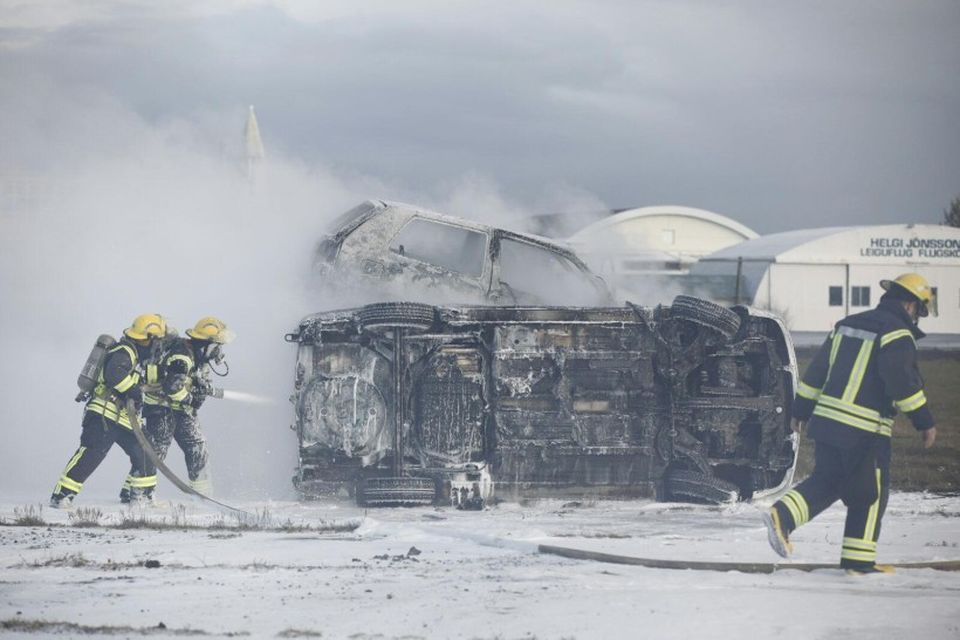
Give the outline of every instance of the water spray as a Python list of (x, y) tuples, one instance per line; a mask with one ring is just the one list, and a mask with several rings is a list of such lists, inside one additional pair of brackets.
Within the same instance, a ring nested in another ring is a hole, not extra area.
[(267, 397), (245, 392), (230, 390), (219, 388), (214, 388), (211, 396), (223, 399), (236, 401), (248, 404), (267, 405), (271, 405), (276, 404), (274, 399)]

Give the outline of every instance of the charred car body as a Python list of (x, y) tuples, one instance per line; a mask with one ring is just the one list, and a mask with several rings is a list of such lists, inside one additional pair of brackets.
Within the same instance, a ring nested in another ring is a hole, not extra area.
[(795, 362), (788, 336), (778, 318), (740, 306), (729, 309), (696, 298), (679, 295), (670, 307), (433, 306), (415, 303), (383, 303), (307, 316), (286, 340), (298, 344), (294, 397), (300, 456), (293, 484), (306, 497), (348, 493), (367, 505), (424, 504), (448, 500), (461, 507), (480, 507), (495, 491), (502, 497), (554, 491), (561, 495), (654, 496), (660, 499), (715, 502), (756, 497), (790, 482), (796, 457), (789, 413), (795, 382)]
[[(612, 304), (612, 298), (607, 286), (568, 248), (552, 240), (498, 228), (404, 204), (379, 201), (367, 201), (343, 214), (331, 223), (331, 233), (320, 241), (315, 252), (314, 266), (327, 284), (340, 283), (352, 288), (372, 289), (394, 300), (453, 301), (479, 304), (558, 304), (586, 306)], [(336, 278), (326, 277), (335, 272)]]

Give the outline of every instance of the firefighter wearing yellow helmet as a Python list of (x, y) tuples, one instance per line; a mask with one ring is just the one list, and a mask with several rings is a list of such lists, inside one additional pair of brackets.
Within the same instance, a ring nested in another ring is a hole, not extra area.
[[(209, 496), (212, 490), (207, 467), (209, 458), (206, 440), (197, 421), (197, 411), (213, 390), (210, 380), (211, 373), (226, 375), (228, 368), (223, 358), (222, 345), (229, 343), (235, 337), (224, 322), (212, 315), (200, 319), (193, 327), (186, 330), (186, 337), (172, 337), (165, 342), (164, 352), (156, 372), (147, 374), (151, 382), (144, 396), (144, 433), (160, 459), (165, 459), (170, 443), (175, 440), (183, 452), (190, 485), (199, 492)], [(135, 498), (136, 471), (132, 467), (120, 495), (122, 503)], [(157, 472), (148, 461), (148, 471)]]
[(167, 332), (166, 320), (160, 314), (144, 314), (136, 317), (128, 328), (124, 329), (122, 338), (108, 349), (98, 370), (94, 387), (86, 402), (79, 447), (70, 459), (54, 489), (50, 503), (57, 508), (69, 506), (80, 491), (85, 481), (99, 465), (115, 442), (126, 452), (131, 462), (131, 486), (136, 496), (149, 496), (156, 485), (156, 474), (135, 437), (126, 408), (126, 401), (131, 398), (138, 407), (142, 400), (142, 371), (153, 356), (154, 348)]
[(851, 574), (886, 572), (891, 568), (876, 564), (880, 527), (888, 499), (892, 425), (897, 412), (905, 414), (919, 433), (924, 447), (933, 446), (937, 434), (918, 367), (916, 341), (925, 336), (917, 325), (919, 318), (937, 314), (935, 291), (921, 274), (908, 273), (880, 283), (885, 292), (875, 309), (849, 316), (837, 323), (803, 375), (792, 409), (795, 431), (804, 423), (808, 424), (808, 436), (815, 441), (815, 467), (812, 475), (784, 495), (764, 516), (770, 544), (784, 558), (792, 551), (789, 535), (841, 498), (847, 508), (840, 563)]
[(235, 335), (232, 331), (228, 329), (224, 322), (213, 316), (208, 316), (200, 319), (193, 328), (187, 330), (187, 335), (191, 338), (198, 341), (205, 341), (218, 344), (226, 344), (230, 342), (234, 339)]
[[(908, 301), (914, 300), (919, 303), (916, 307), (917, 317), (938, 316), (937, 299), (935, 291), (922, 275), (914, 273), (907, 273), (899, 276), (893, 280), (880, 280), (881, 289), (892, 293), (894, 297)], [(913, 318), (915, 324), (917, 319)]]

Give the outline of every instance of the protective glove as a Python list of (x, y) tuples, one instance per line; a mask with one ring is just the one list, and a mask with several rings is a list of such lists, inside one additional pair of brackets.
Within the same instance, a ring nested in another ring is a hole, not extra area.
[(184, 374), (172, 374), (165, 377), (162, 386), (165, 394), (170, 395), (174, 394), (182, 390), (188, 381), (188, 376)]
[(133, 387), (118, 396), (120, 407), (125, 407), (127, 400), (132, 400), (138, 413), (143, 406), (143, 392), (140, 385), (134, 385)]

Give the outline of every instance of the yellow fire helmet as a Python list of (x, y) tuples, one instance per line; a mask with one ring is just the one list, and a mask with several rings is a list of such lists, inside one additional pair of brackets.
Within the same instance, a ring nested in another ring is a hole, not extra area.
[(186, 334), (190, 337), (196, 339), (209, 341), (221, 344), (226, 344), (232, 341), (235, 337), (235, 333), (226, 327), (224, 322), (212, 316), (202, 318), (196, 323), (194, 327), (186, 330)]
[(938, 316), (937, 299), (935, 291), (924, 277), (916, 273), (907, 273), (900, 275), (893, 280), (881, 280), (880, 285), (885, 291), (894, 286), (901, 288), (905, 290), (917, 298), (920, 302), (920, 316), (925, 317), (929, 315)]
[(160, 338), (164, 337), (167, 332), (166, 320), (160, 314), (143, 314), (136, 317), (129, 328), (125, 329), (123, 333), (128, 337), (135, 340), (148, 340), (155, 337)]

